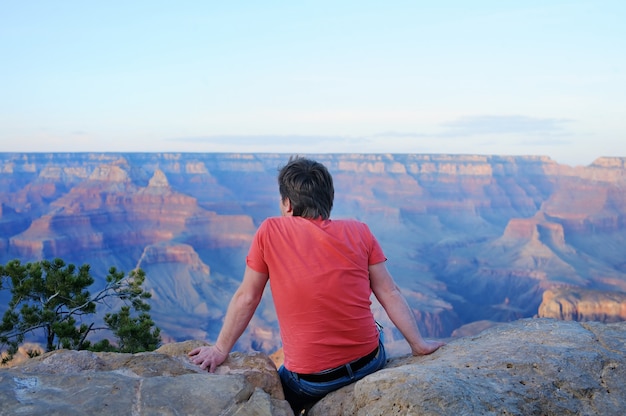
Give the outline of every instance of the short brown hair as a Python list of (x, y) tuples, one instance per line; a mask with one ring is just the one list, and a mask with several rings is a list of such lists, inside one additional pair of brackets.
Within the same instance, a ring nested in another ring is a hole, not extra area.
[(334, 189), (332, 176), (324, 165), (316, 161), (298, 156), (294, 157), (292, 155), (286, 165), (279, 170), (278, 179), (279, 191), (281, 196), (281, 200), (289, 199), (291, 203), (294, 216), (298, 216), (315, 219), (316, 218), (328, 219), (333, 206), (334, 194)]

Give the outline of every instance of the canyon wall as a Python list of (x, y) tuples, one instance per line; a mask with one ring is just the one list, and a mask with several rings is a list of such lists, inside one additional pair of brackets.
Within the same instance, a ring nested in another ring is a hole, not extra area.
[[(510, 321), (537, 315), (546, 291), (576, 288), (594, 291), (600, 295), (626, 292), (626, 193), (626, 158), (601, 158), (588, 166), (570, 167), (541, 156), (422, 155), (408, 154), (307, 154), (325, 164), (334, 176), (336, 195), (332, 218), (352, 217), (369, 223), (388, 257), (388, 266), (418, 317), (420, 327), (428, 337), (447, 337), (487, 323)], [(75, 264), (89, 263), (99, 285), (111, 265), (127, 271), (139, 266), (147, 272), (146, 288), (153, 294), (151, 314), (168, 342), (192, 338), (215, 340), (229, 299), (242, 277), (247, 249), (254, 232), (264, 218), (279, 214), (276, 178), (279, 167), (287, 162), (289, 154), (65, 153), (0, 153), (0, 262), (18, 258), (24, 262), (58, 257)], [(236, 348), (271, 352), (280, 346), (271, 297), (267, 292), (250, 327)], [(374, 302), (375, 315), (384, 324), (391, 351), (401, 353), (406, 346), (378, 304)], [(582, 315), (566, 312), (556, 318), (569, 319)]]

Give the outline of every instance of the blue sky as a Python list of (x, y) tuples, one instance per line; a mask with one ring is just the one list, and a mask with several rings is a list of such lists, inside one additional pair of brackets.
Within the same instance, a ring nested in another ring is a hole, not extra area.
[(600, 156), (626, 156), (626, 1), (386, 1), (147, 1), (0, 1), (0, 152), (128, 151), (321, 153), (325, 152), (442, 153), (545, 155), (569, 165), (588, 164)]

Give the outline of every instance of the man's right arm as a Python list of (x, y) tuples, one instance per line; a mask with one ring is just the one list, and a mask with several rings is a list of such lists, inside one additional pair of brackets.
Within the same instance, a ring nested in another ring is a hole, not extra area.
[(211, 372), (215, 371), (215, 368), (224, 362), (236, 342), (246, 329), (261, 299), (268, 278), (267, 274), (260, 273), (247, 266), (244, 274), (243, 281), (233, 296), (229, 304), (221, 331), (214, 346), (196, 348), (189, 353), (192, 361), (203, 369), (207, 369)]
[(411, 348), (413, 355), (426, 355), (435, 351), (446, 343), (440, 341), (424, 340), (421, 335), (414, 315), (386, 267), (385, 262), (380, 263), (369, 266), (370, 282), (371, 287), (376, 297), (383, 307), (391, 320), (408, 342)]

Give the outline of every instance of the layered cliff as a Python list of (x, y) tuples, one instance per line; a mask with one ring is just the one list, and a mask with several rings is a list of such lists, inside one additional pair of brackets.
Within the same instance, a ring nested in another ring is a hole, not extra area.
[[(445, 337), (476, 322), (508, 321), (537, 315), (545, 290), (566, 285), (610, 293), (626, 292), (626, 262), (623, 249), (626, 242), (626, 171), (624, 158), (601, 158), (587, 167), (569, 167), (540, 156), (426, 155), (399, 154), (309, 154), (326, 165), (334, 176), (336, 194), (333, 217), (352, 217), (368, 222), (388, 257), (388, 266), (419, 319), (420, 328), (429, 336)], [(139, 266), (148, 271), (146, 285), (153, 295), (152, 314), (168, 340), (195, 338), (215, 339), (228, 301), (242, 276), (247, 248), (257, 226), (265, 217), (278, 214), (277, 170), (290, 156), (279, 154), (66, 153), (62, 154), (4, 154), (0, 154), (0, 262), (16, 258), (26, 261), (59, 256), (74, 264), (89, 263), (100, 285), (110, 265), (126, 271)], [(271, 351), (277, 347), (278, 331), (269, 294), (237, 348)], [(375, 315), (385, 326), (392, 348), (402, 353), (402, 339), (379, 306), (374, 302)]]
[(538, 317), (553, 318), (563, 320), (610, 322), (618, 322), (626, 320), (626, 293), (589, 290), (576, 287), (562, 287), (545, 291), (538, 312)]

